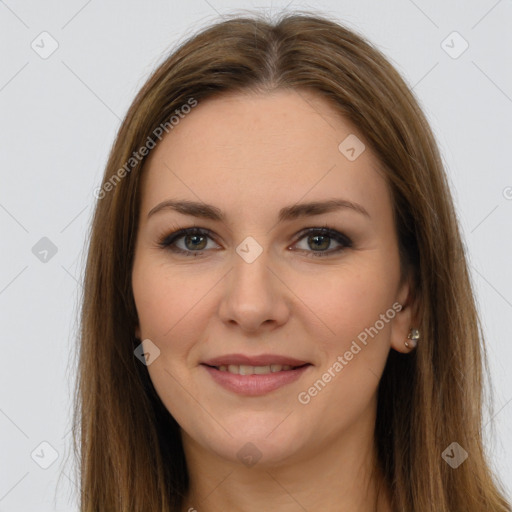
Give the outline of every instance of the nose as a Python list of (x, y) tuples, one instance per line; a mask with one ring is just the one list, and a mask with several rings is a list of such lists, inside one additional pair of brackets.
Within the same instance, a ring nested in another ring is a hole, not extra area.
[(289, 317), (291, 300), (289, 290), (280, 278), (278, 269), (271, 265), (268, 254), (265, 250), (253, 261), (245, 259), (235, 252), (233, 259), (233, 267), (226, 277), (221, 301), (219, 307), (219, 315), (223, 322), (237, 326), (245, 332), (255, 333), (263, 329), (272, 330), (286, 322)]

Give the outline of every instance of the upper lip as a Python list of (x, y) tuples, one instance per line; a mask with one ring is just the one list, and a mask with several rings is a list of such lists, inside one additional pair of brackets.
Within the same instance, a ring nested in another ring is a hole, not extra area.
[(309, 362), (282, 355), (263, 354), (254, 356), (249, 356), (241, 354), (227, 354), (204, 361), (201, 363), (210, 366), (237, 365), (264, 366), (274, 364), (294, 366), (303, 366)]

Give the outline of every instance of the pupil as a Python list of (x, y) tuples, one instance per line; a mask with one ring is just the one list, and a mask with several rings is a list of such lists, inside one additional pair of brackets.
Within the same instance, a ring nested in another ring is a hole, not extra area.
[[(329, 245), (328, 237), (324, 235), (316, 235), (309, 237), (310, 239), (316, 241), (314, 242), (317, 248), (323, 249), (327, 249)], [(322, 244), (318, 244), (318, 239), (324, 239), (324, 242), (327, 240), (327, 244), (323, 243), (324, 247), (321, 247)]]
[(203, 239), (203, 243), (205, 238), (205, 237), (201, 235), (190, 235), (186, 238), (187, 242), (189, 240), (196, 240), (196, 242), (192, 242), (192, 246), (190, 248), (186, 242), (186, 244), (187, 248), (191, 249), (201, 249), (204, 247), (199, 247), (197, 243), (196, 243), (198, 239)]

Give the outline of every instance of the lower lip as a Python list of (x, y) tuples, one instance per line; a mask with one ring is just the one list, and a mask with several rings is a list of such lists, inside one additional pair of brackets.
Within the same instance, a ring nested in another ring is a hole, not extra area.
[(231, 373), (227, 371), (222, 371), (210, 366), (202, 365), (216, 382), (225, 388), (238, 394), (253, 396), (263, 395), (295, 381), (305, 372), (312, 366), (306, 365), (295, 369), (265, 374), (241, 375)]

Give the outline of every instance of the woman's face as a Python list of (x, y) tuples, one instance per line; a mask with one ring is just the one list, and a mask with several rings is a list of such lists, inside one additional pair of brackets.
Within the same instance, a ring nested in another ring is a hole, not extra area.
[[(376, 171), (378, 162), (364, 143), (363, 136), (321, 97), (305, 91), (280, 91), (267, 95), (234, 94), (205, 101), (184, 117), (151, 153), (143, 176), (141, 210), (132, 280), (139, 322), (136, 333), (149, 356), (147, 369), (159, 397), (182, 428), (185, 445), (229, 460), (270, 465), (307, 459), (342, 438), (373, 431), (377, 388), (390, 348), (406, 352), (404, 344), (411, 322), (407, 284), (400, 285), (399, 256), (390, 195), (383, 177)], [(172, 238), (172, 233), (185, 228), (200, 229)]]

